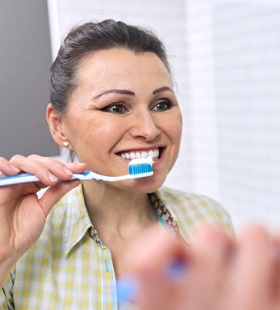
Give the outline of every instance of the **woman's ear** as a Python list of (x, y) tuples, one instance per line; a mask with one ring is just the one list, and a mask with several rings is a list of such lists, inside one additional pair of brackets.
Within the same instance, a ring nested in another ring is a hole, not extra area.
[(54, 109), (51, 103), (49, 103), (46, 110), (46, 119), (48, 123), (51, 135), (55, 142), (60, 146), (65, 147), (67, 144), (67, 147), (71, 149), (67, 138), (63, 130), (62, 121), (62, 117), (61, 113)]

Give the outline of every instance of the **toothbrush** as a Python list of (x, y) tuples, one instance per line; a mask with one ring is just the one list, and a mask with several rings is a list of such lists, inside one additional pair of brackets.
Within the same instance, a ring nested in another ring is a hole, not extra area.
[[(131, 160), (128, 165), (128, 174), (120, 176), (106, 176), (95, 173), (91, 171), (86, 171), (80, 174), (74, 174), (70, 180), (80, 180), (82, 181), (93, 180), (109, 182), (113, 182), (132, 179), (147, 177), (153, 175), (152, 167), (153, 161), (151, 157), (146, 158), (139, 158)], [(13, 176), (9, 176), (0, 178), (0, 187), (5, 186), (25, 183), (36, 182), (40, 181), (35, 175), (27, 173), (22, 173), (24, 174), (20, 174)]]

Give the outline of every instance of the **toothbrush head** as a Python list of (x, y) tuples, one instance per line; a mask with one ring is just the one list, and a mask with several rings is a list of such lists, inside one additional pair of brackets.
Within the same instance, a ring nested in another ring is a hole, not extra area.
[(128, 163), (129, 175), (138, 175), (150, 173), (152, 174), (153, 172), (152, 167), (153, 161), (151, 156), (147, 157), (149, 158), (139, 158), (131, 160), (129, 164)]

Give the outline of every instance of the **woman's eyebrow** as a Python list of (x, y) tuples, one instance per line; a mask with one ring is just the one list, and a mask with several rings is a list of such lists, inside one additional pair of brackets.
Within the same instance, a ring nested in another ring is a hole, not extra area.
[[(132, 96), (136, 95), (135, 94), (135, 93), (131, 91), (123, 89), (112, 89), (105, 91), (106, 92), (101, 93), (94, 97), (94, 99), (97, 99), (105, 95), (112, 93), (118, 94), (122, 94)], [(174, 93), (174, 92), (170, 87), (166, 86), (159, 88), (153, 91), (153, 94), (156, 94), (165, 91), (170, 91)]]
[(100, 97), (111, 93), (122, 94), (132, 96), (136, 95), (135, 94), (135, 93), (131, 91), (122, 89), (112, 89), (108, 90), (100, 94), (93, 98), (96, 99), (100, 98)]
[(159, 88), (153, 91), (153, 94), (155, 94), (165, 91), (170, 91), (174, 93), (173, 89), (169, 88), (171, 87), (165, 86), (160, 88)]

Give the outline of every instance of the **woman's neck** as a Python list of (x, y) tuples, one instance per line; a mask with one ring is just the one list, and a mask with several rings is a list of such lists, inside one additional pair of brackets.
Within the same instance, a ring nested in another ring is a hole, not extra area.
[(126, 190), (112, 186), (107, 183), (102, 183), (88, 182), (83, 184), (83, 188), (86, 205), (91, 220), (95, 228), (100, 235), (101, 231), (107, 234), (116, 234), (124, 238), (129, 238), (134, 236), (138, 231), (158, 221), (148, 196), (146, 193), (136, 192), (133, 190)]

